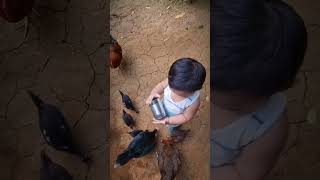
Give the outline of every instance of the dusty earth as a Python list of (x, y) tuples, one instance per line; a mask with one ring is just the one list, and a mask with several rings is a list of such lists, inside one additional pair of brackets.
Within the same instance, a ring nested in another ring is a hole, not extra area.
[[(79, 0), (68, 3), (64, 0), (46, 0), (35, 3), (41, 16), (32, 15), (32, 23), (27, 41), (21, 44), (23, 37), (23, 22), (9, 24), (0, 19), (0, 170), (0, 180), (30, 180), (39, 179), (39, 151), (45, 148), (51, 158), (67, 168), (76, 180), (103, 180), (107, 171), (106, 166), (108, 159), (105, 143), (106, 135), (104, 126), (107, 113), (105, 100), (108, 96), (106, 80), (107, 46), (103, 46), (109, 35), (106, 29), (108, 7), (105, 0)], [(185, 4), (180, 0), (156, 0), (115, 1), (111, 3), (113, 17), (111, 17), (112, 33), (123, 47), (124, 55), (124, 62), (120, 69), (111, 70), (111, 135), (110, 165), (113, 165), (116, 155), (126, 147), (131, 138), (125, 133), (130, 130), (124, 126), (121, 120), (121, 109), (120, 96), (116, 90), (120, 89), (131, 95), (141, 111), (139, 115), (132, 113), (137, 120), (138, 128), (151, 129), (158, 127), (151, 123), (151, 112), (144, 104), (144, 100), (154, 85), (165, 77), (171, 63), (177, 58), (187, 56), (196, 58), (209, 68), (209, 23), (208, 2), (198, 1), (191, 5)], [(315, 179), (320, 177), (320, 144), (317, 143), (320, 136), (320, 84), (320, 65), (319, 60), (320, 26), (319, 17), (320, 2), (315, 0), (291, 0), (289, 1), (304, 18), (309, 34), (309, 46), (303, 67), (299, 75), (299, 80), (295, 87), (288, 91), (289, 105), (290, 134), (288, 143), (277, 165), (270, 176), (269, 180), (288, 180)], [(53, 150), (45, 145), (39, 133), (36, 110), (25, 92), (27, 89), (32, 90), (46, 101), (56, 105), (64, 112), (74, 132), (84, 151), (90, 152), (94, 160), (92, 168), (88, 171), (78, 158)], [(207, 82), (202, 94), (202, 107), (196, 119), (183, 128), (191, 128), (191, 136), (179, 147), (183, 156), (183, 167), (177, 179), (204, 180), (208, 179), (209, 142), (208, 92), (209, 88)], [(127, 165), (118, 169), (112, 169), (112, 179), (160, 179), (154, 153), (141, 159), (133, 160)], [(162, 127), (159, 139), (165, 137), (165, 129)], [(176, 19), (177, 15), (184, 16)]]
[[(101, 180), (106, 178), (107, 153), (106, 149), (106, 126), (107, 112), (106, 108), (107, 100), (106, 70), (108, 47), (100, 45), (106, 42), (109, 34), (106, 30), (106, 22), (108, 22), (107, 6), (106, 1), (95, 0), (91, 1), (81, 0), (74, 1), (58, 0), (46, 0), (35, 3), (35, 7), (41, 16), (31, 14), (29, 35), (26, 41), (22, 43), (24, 32), (24, 21), (15, 24), (7, 23), (0, 18), (0, 163), (0, 180), (39, 180), (40, 158), (40, 152), (43, 148), (51, 158), (63, 166), (73, 175), (75, 180)], [(92, 166), (89, 170), (78, 158), (52, 149), (45, 144), (38, 128), (38, 116), (36, 108), (24, 90), (30, 90), (39, 95), (47, 102), (58, 106), (65, 115), (74, 135), (82, 150), (89, 153), (93, 160)]]
[(320, 179), (320, 145), (318, 141), (320, 137), (320, 65), (319, 57), (320, 33), (320, 19), (314, 17), (320, 17), (320, 2), (316, 0), (287, 0), (293, 6), (303, 18), (307, 27), (308, 33), (308, 47), (307, 52), (303, 66), (298, 76), (298, 82), (293, 88), (288, 91), (289, 102), (288, 105), (288, 115), (290, 123), (289, 139), (285, 149), (277, 165), (274, 169), (269, 179), (272, 180), (290, 180), (313, 179)]
[(190, 5), (185, 3), (181, 0), (113, 0), (111, 3), (111, 33), (118, 41), (122, 47), (124, 56), (123, 63), (119, 69), (111, 70), (110, 81), (111, 120), (110, 124), (111, 130), (110, 164), (111, 168), (111, 180), (155, 180), (160, 179), (160, 175), (157, 165), (156, 156), (154, 152), (140, 159), (131, 160), (128, 164), (123, 167), (116, 169), (112, 169), (117, 155), (125, 149), (132, 138), (127, 133), (129, 130), (122, 121), (122, 108), (121, 99), (118, 89), (122, 90), (130, 95), (140, 111), (140, 115), (130, 111), (136, 120), (138, 129), (147, 129), (151, 130), (157, 127), (160, 128), (159, 140), (166, 137), (166, 131), (165, 127), (152, 124), (152, 115), (149, 107), (145, 105), (145, 100), (154, 86), (162, 80), (166, 78), (169, 67), (176, 59), (183, 57), (190, 57), (198, 60), (206, 67), (208, 74), (201, 96), (201, 108), (195, 119), (182, 127), (186, 129), (191, 129), (191, 135), (178, 147), (183, 157), (181, 170), (177, 179), (186, 180), (204, 180), (209, 179), (209, 106), (209, 67), (210, 27), (209, 1), (205, 0), (203, 1), (199, 0)]

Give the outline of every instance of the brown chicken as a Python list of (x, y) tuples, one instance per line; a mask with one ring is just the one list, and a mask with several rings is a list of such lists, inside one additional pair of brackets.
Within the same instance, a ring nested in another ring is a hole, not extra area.
[(175, 143), (179, 143), (183, 141), (189, 133), (190, 132), (189, 128), (188, 130), (177, 129), (173, 131), (171, 135), (171, 140)]
[(110, 52), (109, 62), (110, 60), (110, 67), (112, 68), (116, 68), (120, 66), (122, 58), (122, 49), (121, 47), (115, 39), (110, 35), (111, 42), (110, 47), (109, 54)]
[(180, 154), (178, 150), (174, 145), (172, 141), (168, 139), (164, 140), (162, 140), (162, 142), (160, 145), (158, 153), (157, 151), (157, 155), (158, 165), (160, 170), (161, 176), (161, 180), (173, 180), (177, 174), (179, 170), (181, 165)]

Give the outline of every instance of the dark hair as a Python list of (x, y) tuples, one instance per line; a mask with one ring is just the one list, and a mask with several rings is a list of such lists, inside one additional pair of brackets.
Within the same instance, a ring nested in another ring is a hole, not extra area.
[(211, 89), (225, 92), (238, 91), (254, 95), (269, 96), (276, 92), (285, 90), (290, 88), (303, 61), (304, 56), (307, 44), (307, 32), (303, 21), (297, 13), (289, 6), (280, 0), (272, 0), (268, 1), (260, 0), (238, 0), (238, 2), (227, 0), (215, 0), (213, 3), (213, 14), (211, 26), (212, 31), (211, 40)]
[(206, 71), (203, 65), (197, 61), (193, 59), (189, 58), (183, 58), (176, 60), (171, 66), (169, 71), (168, 80), (169, 86), (174, 89), (189, 92), (193, 92), (201, 89), (205, 80), (206, 76)]

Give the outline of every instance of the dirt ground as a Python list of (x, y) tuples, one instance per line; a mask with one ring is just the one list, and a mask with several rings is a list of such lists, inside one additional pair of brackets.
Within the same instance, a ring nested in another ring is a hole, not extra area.
[(289, 0), (288, 2), (297, 10), (304, 20), (308, 31), (308, 47), (307, 52), (303, 66), (299, 74), (297, 85), (288, 91), (289, 102), (288, 105), (288, 112), (290, 124), (289, 140), (285, 149), (277, 165), (274, 169), (269, 179), (272, 180), (290, 180), (313, 179), (320, 179), (320, 144), (317, 143), (320, 136), (320, 83), (320, 63), (319, 59), (320, 29), (320, 21), (318, 17), (320, 17), (320, 2), (316, 0)]
[[(109, 35), (106, 31), (107, 4), (105, 0), (82, 0), (72, 1), (58, 0), (39, 1), (35, 4), (41, 16), (32, 15), (29, 35), (26, 42), (21, 44), (24, 35), (23, 22), (13, 24), (0, 20), (0, 167), (0, 180), (30, 180), (39, 179), (40, 150), (44, 148), (52, 159), (65, 167), (73, 175), (75, 180), (105, 180), (107, 162), (104, 121), (108, 113), (105, 100), (108, 96), (106, 86), (107, 46), (103, 46)], [(121, 89), (130, 95), (139, 107), (141, 114), (130, 113), (136, 118), (138, 128), (151, 130), (156, 127), (151, 122), (151, 111), (143, 103), (154, 85), (165, 78), (170, 64), (179, 57), (193, 57), (209, 68), (209, 1), (199, 0), (190, 5), (182, 2), (184, 0), (149, 0), (119, 1), (113, 0), (111, 4), (111, 33), (123, 47), (124, 59), (120, 69), (111, 70), (111, 92), (111, 139), (110, 164), (112, 168), (116, 155), (125, 149), (131, 138), (126, 134), (129, 130), (124, 125), (121, 119), (121, 100), (117, 90)], [(319, 59), (320, 28), (319, 16), (320, 2), (315, 0), (289, 0), (305, 20), (309, 34), (309, 46), (303, 67), (299, 75), (299, 83), (288, 91), (289, 103), (288, 108), (290, 124), (290, 134), (288, 143), (277, 165), (270, 176), (269, 180), (288, 180), (315, 179), (320, 176), (320, 145), (317, 140), (320, 136), (320, 84), (320, 66)], [(56, 151), (44, 144), (38, 128), (37, 112), (26, 93), (28, 88), (41, 96), (45, 101), (56, 105), (64, 112), (69, 123), (83, 150), (88, 152), (92, 155), (94, 162), (90, 170), (75, 157)], [(209, 76), (202, 92), (201, 109), (195, 120), (183, 127), (191, 130), (191, 135), (179, 147), (183, 156), (183, 166), (177, 179), (186, 180), (206, 180), (209, 176), (209, 119), (208, 112)], [(112, 180), (149, 179), (159, 179), (160, 175), (156, 165), (155, 152), (143, 158), (133, 160), (123, 167), (118, 169), (110, 168)], [(165, 128), (161, 128), (159, 140), (166, 136)]]
[[(106, 103), (107, 91), (106, 78), (107, 58), (108, 46), (99, 46), (107, 41), (109, 34), (106, 30), (106, 23), (108, 19), (106, 2), (102, 0), (87, 1), (83, 0), (74, 1), (58, 0), (37, 1), (35, 7), (40, 16), (32, 12), (30, 22), (30, 29), (27, 40), (23, 44), (24, 28), (24, 21), (17, 23), (7, 23), (0, 17), (0, 163), (0, 180), (39, 180), (40, 162), (40, 150), (45, 149), (49, 157), (66, 168), (73, 176), (75, 180), (101, 180), (106, 178), (106, 130), (105, 126), (107, 117)], [(92, 158), (93, 162), (90, 170), (78, 158), (62, 152), (57, 152), (45, 144), (39, 130), (37, 110), (24, 90), (31, 90), (45, 101), (58, 106), (65, 115), (75, 137), (84, 152), (88, 152)]]
[(138, 129), (147, 129), (151, 130), (157, 127), (161, 128), (158, 139), (166, 138), (166, 131), (165, 127), (153, 124), (151, 110), (145, 104), (145, 100), (154, 86), (167, 77), (168, 70), (171, 64), (177, 59), (183, 57), (190, 57), (198, 60), (206, 67), (208, 74), (201, 96), (201, 108), (195, 119), (182, 127), (186, 129), (191, 129), (191, 135), (178, 147), (182, 155), (182, 167), (177, 179), (186, 180), (204, 180), (209, 179), (209, 90), (209, 60), (210, 35), (209, 31), (210, 27), (209, 1), (205, 0), (198, 0), (191, 4), (184, 3), (182, 0), (111, 0), (111, 33), (118, 41), (122, 47), (124, 56), (123, 63), (119, 69), (111, 70), (110, 98), (111, 104), (111, 145), (110, 149), (111, 171), (111, 180), (155, 180), (160, 179), (160, 174), (157, 165), (156, 156), (154, 152), (142, 158), (132, 160), (126, 165), (117, 169), (112, 169), (117, 155), (126, 148), (131, 139), (127, 132), (130, 130), (124, 124), (121, 119), (122, 111), (121, 97), (118, 90), (122, 90), (130, 95), (140, 111), (140, 114), (131, 113), (136, 120)]

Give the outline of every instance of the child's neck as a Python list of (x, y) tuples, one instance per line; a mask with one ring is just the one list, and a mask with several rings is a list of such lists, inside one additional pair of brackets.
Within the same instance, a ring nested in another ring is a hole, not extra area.
[(224, 127), (239, 119), (242, 116), (255, 111), (262, 105), (267, 101), (268, 97), (257, 97), (241, 95), (233, 94), (213, 93), (212, 97), (211, 106), (212, 117), (211, 120), (211, 128), (215, 129), (219, 129)]
[(244, 114), (246, 114), (254, 111), (267, 101), (268, 97), (260, 97), (241, 95), (240, 95), (218, 94), (217, 92), (217, 94), (213, 94), (213, 104), (217, 107), (219, 107), (223, 109)]
[(182, 96), (181, 96), (173, 92), (171, 94), (171, 98), (174, 102), (178, 102), (182, 101), (188, 97)]
[(176, 90), (170, 88), (171, 90), (171, 98), (174, 102), (178, 102), (182, 101), (192, 95), (194, 93), (187, 92)]

